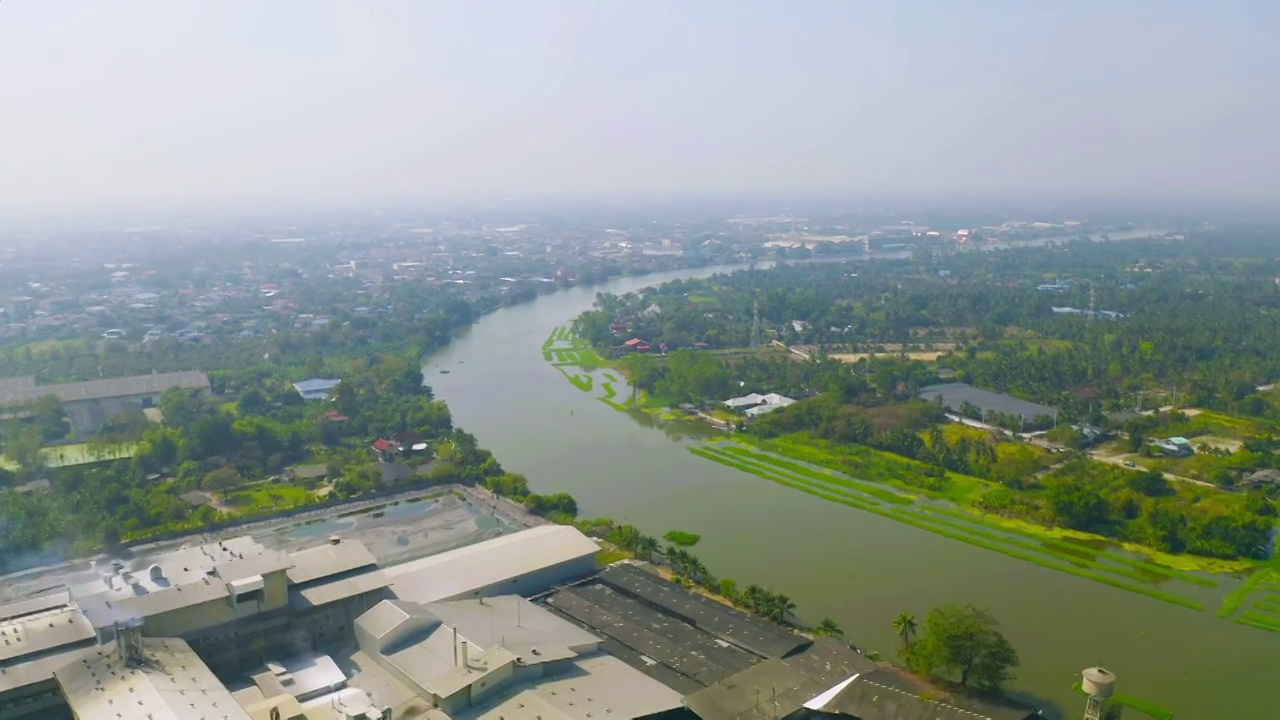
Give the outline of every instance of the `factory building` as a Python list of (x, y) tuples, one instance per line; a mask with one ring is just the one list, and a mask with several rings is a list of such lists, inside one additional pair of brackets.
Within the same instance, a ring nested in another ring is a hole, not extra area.
[(388, 580), (361, 543), (335, 540), (326, 545), (290, 554), (267, 549), (247, 535), (218, 542), (191, 545), (129, 565), (122, 561), (95, 563), (63, 578), (65, 590), (0, 608), (0, 717), (10, 720), (64, 716), (66, 705), (54, 677), (55, 670), (90, 655), (113, 643), (122, 625), (135, 627), (146, 638), (182, 639), (214, 674), (228, 678), (262, 664), (267, 657), (351, 642), (353, 620), (383, 598)]
[[(63, 575), (58, 591), (0, 607), (0, 716), (7, 720), (69, 717), (67, 688), (75, 686), (71, 676), (59, 678), (56, 673), (77, 662), (112, 663), (121, 631), (144, 637), (151, 654), (160, 657), (177, 652), (193, 654), (213, 677), (229, 681), (270, 664), (291, 680), (272, 687), (261, 672), (265, 689), (248, 704), (262, 704), (281, 694), (271, 690), (296, 688), (296, 678), (316, 676), (316, 670), (294, 672), (288, 669), (307, 658), (356, 646), (356, 620), (385, 599), (423, 601), (544, 591), (594, 573), (595, 543), (572, 527), (543, 526), (384, 570), (362, 543), (332, 538), (325, 544), (290, 553), (267, 548), (249, 536), (185, 546), (138, 561), (102, 560)], [(351, 716), (382, 713), (363, 692), (348, 688), (342, 703)], [(284, 692), (303, 710), (308, 698)]]
[(545, 525), (391, 567), (385, 571), (391, 579), (391, 591), (399, 599), (428, 602), (506, 594), (529, 596), (550, 588), (587, 577), (596, 571), (595, 558), (600, 546), (572, 526)]
[(505, 717), (551, 720), (583, 720), (596, 716), (625, 720), (683, 715), (682, 695), (600, 651), (602, 639), (517, 595), (505, 595), (481, 599), (426, 603), (385, 600), (356, 621), (359, 652), (368, 658), (368, 671), (385, 673), (386, 677), (370, 685), (389, 689), (400, 686), (386, 697), (395, 708), (419, 699), (427, 702), (432, 710), (453, 719), (498, 720)]

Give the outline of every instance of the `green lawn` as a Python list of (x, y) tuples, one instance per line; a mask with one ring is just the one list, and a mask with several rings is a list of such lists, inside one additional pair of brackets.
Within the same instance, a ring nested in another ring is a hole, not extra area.
[(63, 445), (42, 449), (41, 455), (46, 466), (56, 468), (87, 464), (132, 457), (137, 444), (131, 443), (110, 444), (94, 443), (78, 443), (67, 445)]
[(302, 487), (283, 483), (261, 483), (232, 493), (226, 497), (227, 504), (238, 514), (260, 514), (302, 506), (315, 502), (315, 497)]

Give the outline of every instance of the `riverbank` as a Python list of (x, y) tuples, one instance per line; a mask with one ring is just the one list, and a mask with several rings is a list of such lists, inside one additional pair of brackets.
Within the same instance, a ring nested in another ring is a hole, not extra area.
[[(1165, 552), (1092, 533), (1043, 525), (979, 510), (974, 504), (987, 493), (1010, 491), (989, 480), (936, 469), (896, 454), (857, 445), (840, 445), (839, 450), (797, 437), (767, 440), (740, 433), (729, 440), (720, 437), (690, 451), (697, 456), (802, 492), (1025, 562), (1198, 612), (1212, 606), (1234, 603), (1248, 608), (1239, 614), (1219, 610), (1219, 615), (1253, 628), (1280, 631), (1280, 594), (1219, 592), (1220, 584), (1230, 585), (1242, 574), (1261, 571), (1262, 561), (1220, 559)], [(652, 402), (641, 392), (631, 391), (625, 405), (616, 401), (617, 391), (612, 381), (596, 384), (596, 375), (603, 376), (601, 366), (623, 374), (624, 362), (602, 365), (596, 352), (589, 366), (575, 368), (567, 352), (584, 344), (566, 328), (558, 325), (543, 344), (544, 360), (563, 359), (553, 365), (572, 385), (618, 411), (643, 414), (683, 426), (696, 419), (723, 431), (733, 428), (727, 420), (699, 411)]]
[[(1262, 717), (1280, 704), (1280, 688), (1266, 680), (1266, 669), (1280, 662), (1280, 648), (1273, 635), (1217, 618), (1215, 612), (1198, 612), (1029, 563), (805, 493), (696, 456), (682, 448), (723, 434), (695, 420), (662, 421), (659, 414), (618, 410), (599, 400), (608, 367), (593, 371), (593, 392), (579, 392), (540, 354), (550, 330), (590, 308), (598, 292), (621, 295), (655, 284), (735, 269), (711, 267), (696, 273), (667, 273), (542, 296), (536, 301), (494, 313), (428, 360), (424, 369), (438, 397), (448, 401), (456, 423), (467, 428), (511, 470), (525, 474), (536, 492), (570, 492), (586, 517), (604, 515), (658, 534), (675, 527), (703, 535), (696, 554), (724, 574), (788, 591), (806, 622), (830, 616), (869, 647), (887, 649), (898, 643), (888, 621), (904, 610), (923, 617), (932, 598), (990, 607), (1024, 658), (1012, 689), (1046, 708), (1046, 718), (1077, 718), (1081, 700), (1069, 687), (1081, 667), (1102, 661), (1121, 677), (1122, 692), (1156, 699), (1185, 717)], [(1177, 593), (1213, 609), (1244, 581), (1216, 575), (1217, 589), (1185, 585)], [(621, 407), (632, 392), (620, 376), (613, 401)], [(1181, 682), (1190, 675), (1202, 682)]]

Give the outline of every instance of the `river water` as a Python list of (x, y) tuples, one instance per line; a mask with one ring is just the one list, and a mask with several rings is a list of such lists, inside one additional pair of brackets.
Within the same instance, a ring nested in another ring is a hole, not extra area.
[(896, 643), (890, 620), (906, 610), (922, 620), (930, 608), (947, 601), (989, 607), (1022, 657), (1015, 688), (1052, 717), (1082, 717), (1084, 701), (1071, 690), (1082, 668), (1102, 663), (1118, 675), (1117, 689), (1174, 708), (1179, 720), (1228, 720), (1253, 717), (1280, 717), (1280, 686), (1272, 674), (1280, 665), (1280, 636), (1217, 619), (1212, 609), (1196, 612), (1036, 566), (818, 498), (703, 459), (687, 451), (669, 427), (614, 410), (570, 385), (540, 354), (548, 333), (590, 307), (598, 291), (620, 294), (677, 278), (704, 276), (727, 268), (705, 268), (614, 280), (605, 284), (560, 292), (490, 314), (424, 365), (426, 380), (450, 406), (456, 424), (475, 434), (508, 470), (524, 473), (537, 492), (569, 491), (578, 501), (583, 517), (607, 517), (634, 524), (656, 537), (674, 528), (702, 534), (695, 552), (714, 573), (791, 595), (807, 621), (833, 616), (857, 645), (891, 655)]

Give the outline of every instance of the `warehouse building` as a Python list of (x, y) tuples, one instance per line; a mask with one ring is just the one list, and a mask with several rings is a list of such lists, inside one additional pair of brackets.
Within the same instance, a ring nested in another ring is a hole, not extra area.
[(174, 387), (197, 392), (207, 392), (211, 386), (205, 372), (193, 372), (162, 373), (47, 385), (36, 385), (32, 377), (13, 378), (0, 383), (0, 407), (7, 411), (9, 416), (21, 415), (41, 397), (52, 395), (62, 402), (73, 432), (79, 435), (94, 434), (108, 421), (122, 414), (138, 413), (157, 404), (165, 391)]
[(514, 594), (494, 597), (433, 603), (384, 601), (356, 621), (359, 652), (372, 661), (363, 664), (386, 675), (382, 679), (361, 684), (384, 689), (400, 686), (385, 700), (395, 717), (405, 698), (425, 700), (433, 711), (453, 719), (500, 720), (504, 718), (541, 718), (545, 720), (585, 720), (594, 716), (624, 719), (685, 716), (681, 695), (601, 651), (601, 638)]
[(397, 598), (421, 602), (436, 602), (450, 599), (483, 597), (502, 594), (532, 595), (543, 590), (587, 577), (596, 571), (595, 558), (600, 549), (596, 543), (572, 526), (544, 525), (387, 568), (386, 572), (391, 580), (391, 591)]

